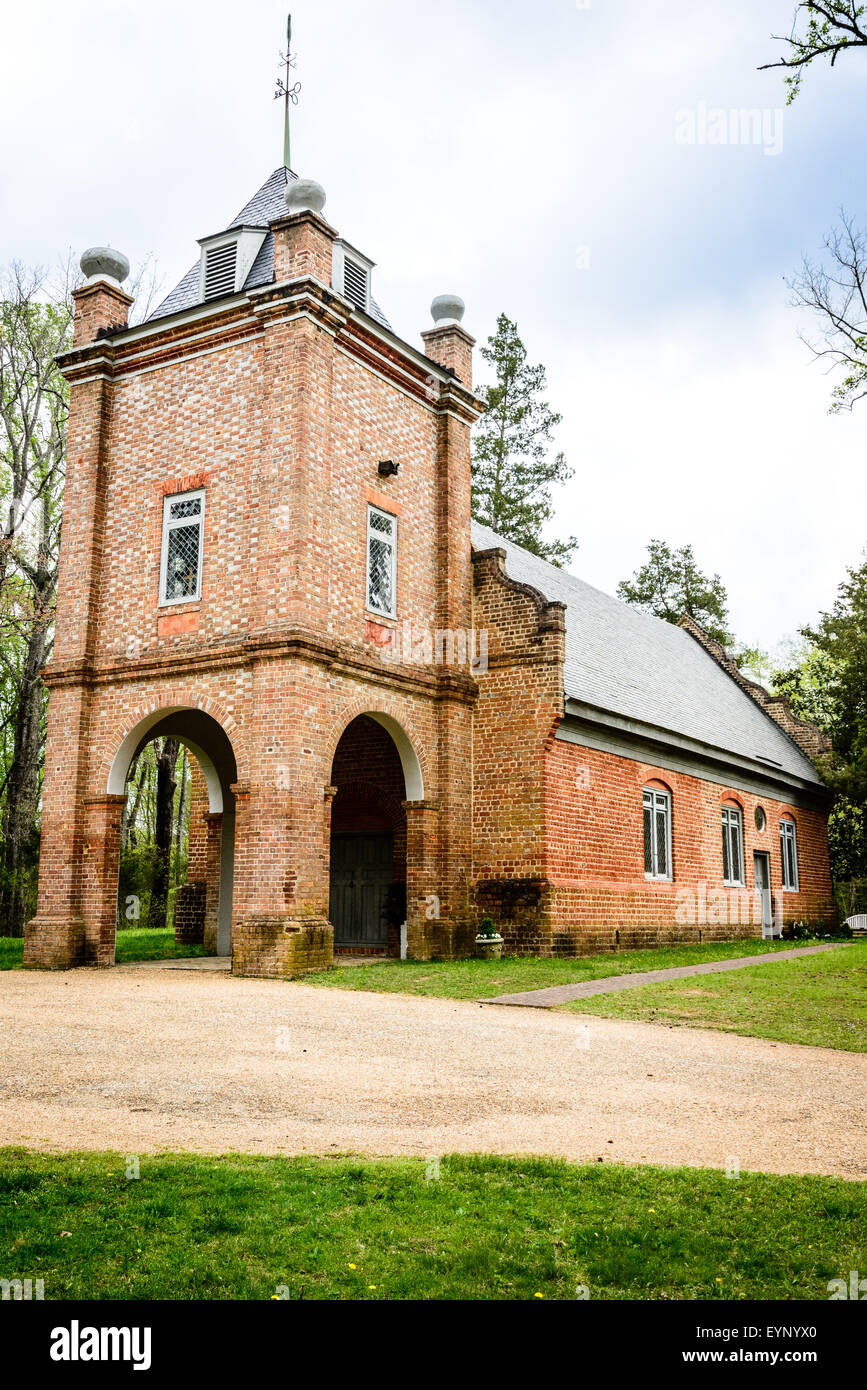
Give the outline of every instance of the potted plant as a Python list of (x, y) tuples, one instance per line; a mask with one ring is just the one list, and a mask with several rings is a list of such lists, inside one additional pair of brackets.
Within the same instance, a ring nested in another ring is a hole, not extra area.
[(482, 920), (479, 931), (476, 936), (476, 954), (479, 959), (498, 959), (502, 956), (503, 946), (503, 937), (497, 932), (496, 927), (492, 918), (487, 917)]

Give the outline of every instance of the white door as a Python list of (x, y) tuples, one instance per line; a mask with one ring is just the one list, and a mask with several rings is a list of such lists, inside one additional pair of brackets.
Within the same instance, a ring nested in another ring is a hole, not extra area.
[(770, 853), (756, 851), (754, 855), (754, 879), (756, 893), (761, 897), (761, 908), (762, 938), (774, 937), (773, 905), (770, 878)]

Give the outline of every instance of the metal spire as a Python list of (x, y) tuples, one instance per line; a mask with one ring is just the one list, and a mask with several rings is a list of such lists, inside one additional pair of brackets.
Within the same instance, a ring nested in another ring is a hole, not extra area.
[(299, 81), (290, 87), (290, 75), (296, 64), (296, 57), (291, 51), (292, 22), (290, 13), (287, 17), (287, 41), (286, 52), (280, 55), (280, 62), (285, 65), (285, 79), (278, 76), (275, 98), (283, 97), (285, 106), (284, 119), (284, 140), (283, 163), (286, 168), (291, 168), (290, 123), (289, 112), (291, 103), (297, 105), (301, 85)]

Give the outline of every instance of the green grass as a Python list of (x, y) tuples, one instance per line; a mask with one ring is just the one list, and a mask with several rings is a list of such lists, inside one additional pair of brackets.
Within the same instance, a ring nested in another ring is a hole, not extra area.
[(689, 965), (814, 944), (809, 942), (749, 941), (676, 946), (644, 950), (604, 953), (576, 958), (507, 957), (497, 961), (469, 960), (438, 962), (391, 961), (367, 966), (344, 967), (305, 976), (304, 983), (346, 989), (463, 999), (472, 999), (573, 983), (627, 973)]
[(570, 1011), (679, 1026), (702, 1027), (783, 1041), (859, 1052), (867, 1051), (867, 942), (855, 941), (828, 952), (795, 960), (747, 967), (736, 972), (688, 978), (663, 984), (648, 985), (613, 995), (591, 998), (559, 1006)]
[(830, 1178), (743, 1174), (736, 1180), (712, 1170), (580, 1166), (539, 1158), (452, 1157), (441, 1160), (439, 1180), (426, 1181), (425, 1161), (166, 1155), (141, 1159), (139, 1180), (125, 1178), (125, 1160), (116, 1154), (77, 1153), (60, 1156), (8, 1149), (0, 1151), (0, 1197), (4, 1227), (3, 1277), (43, 1278), (46, 1299), (271, 1299), (282, 1284), (292, 1299), (574, 1299), (579, 1284), (595, 1299), (826, 1299), (828, 1281), (867, 1267), (867, 1185)]
[[(118, 963), (146, 960), (181, 958), (204, 955), (204, 947), (197, 945), (180, 945), (175, 942), (172, 928), (157, 930), (145, 928), (136, 928), (117, 932), (116, 958)], [(0, 937), (0, 970), (22, 969), (23, 939)]]

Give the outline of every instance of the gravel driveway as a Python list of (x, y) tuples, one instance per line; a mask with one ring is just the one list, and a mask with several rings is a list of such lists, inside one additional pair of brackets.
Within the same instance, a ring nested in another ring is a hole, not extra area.
[(0, 977), (4, 1062), (0, 1084), (0, 1142), (43, 1148), (112, 1148), (139, 1154), (165, 1149), (211, 1152), (404, 1154), (432, 1156), (458, 1150), (559, 1155), (574, 1159), (725, 1167), (732, 1157), (745, 1169), (867, 1178), (867, 1056), (655, 1025), (452, 1001), (326, 989), (212, 973), (126, 966), (107, 972), (80, 970), (59, 974), (4, 972)]

